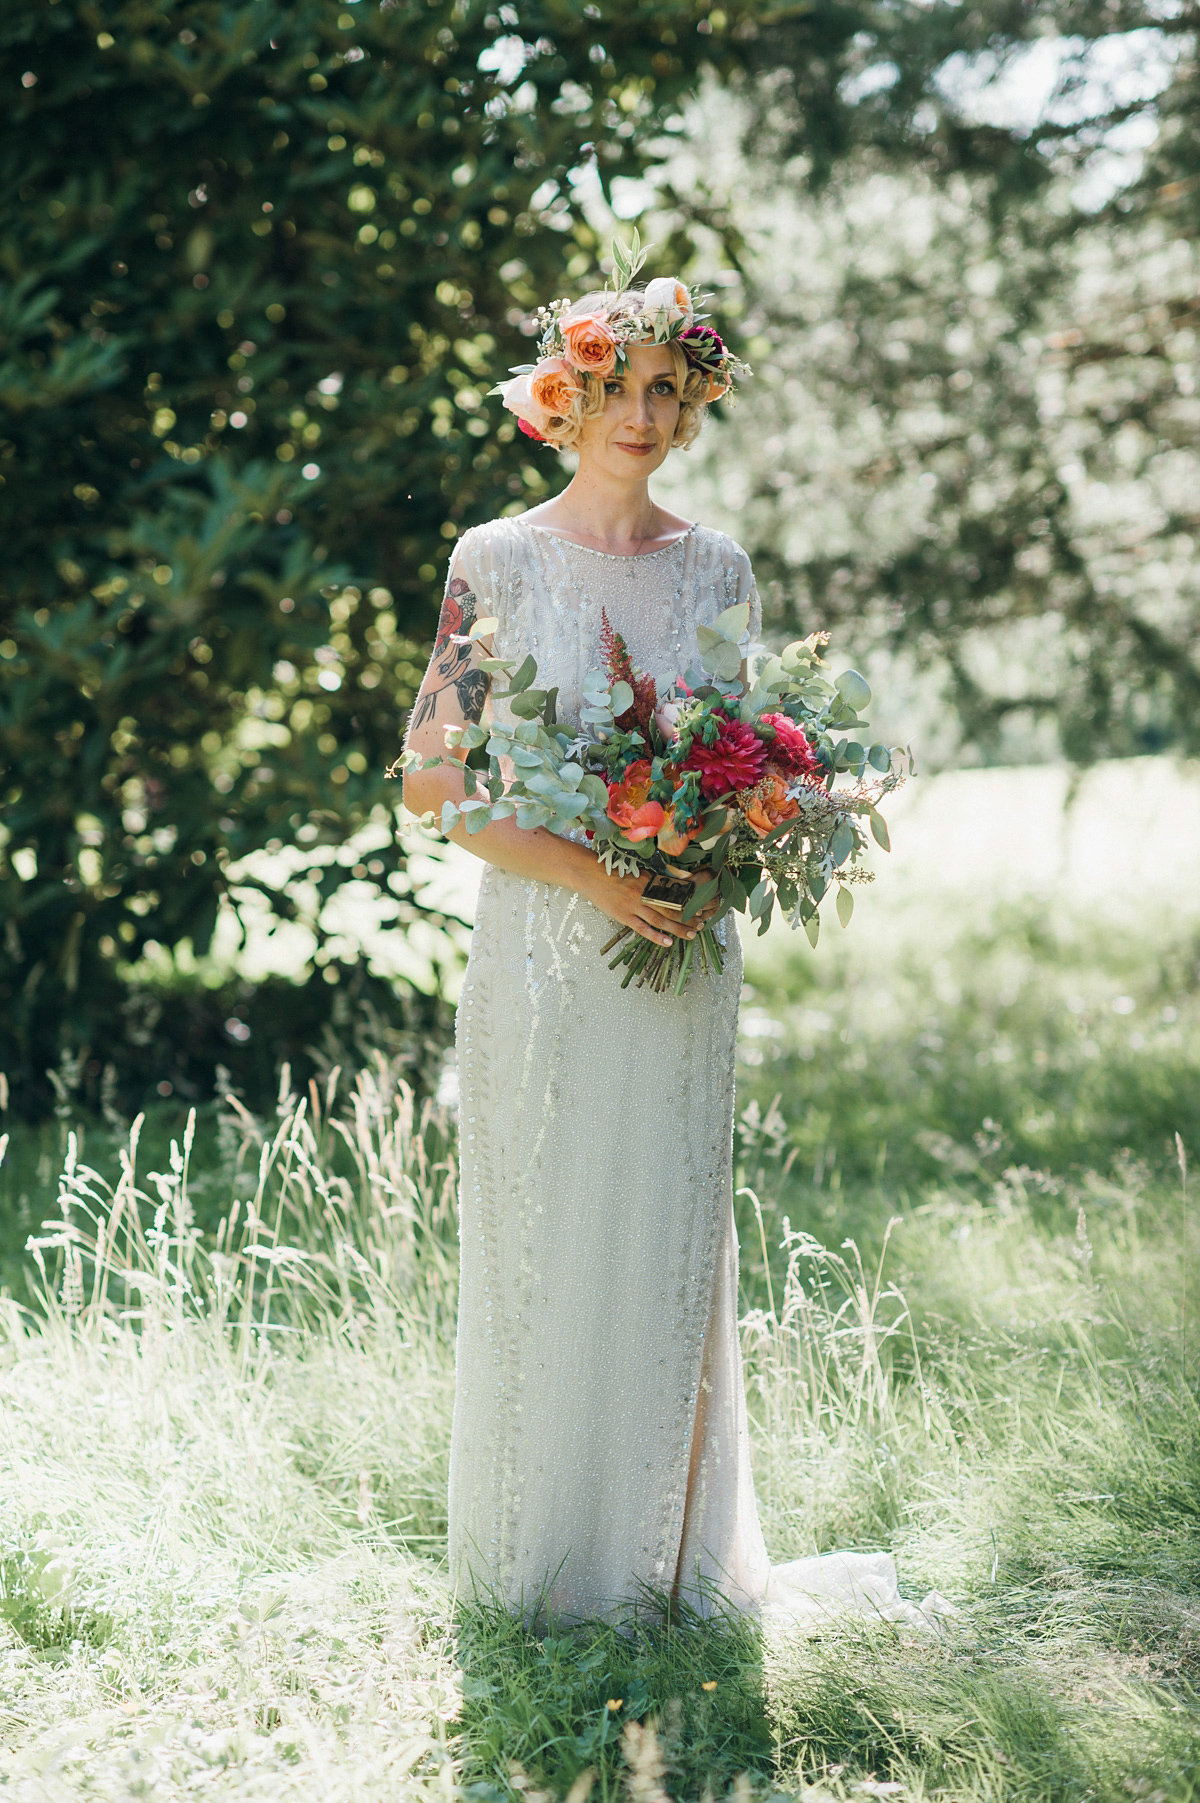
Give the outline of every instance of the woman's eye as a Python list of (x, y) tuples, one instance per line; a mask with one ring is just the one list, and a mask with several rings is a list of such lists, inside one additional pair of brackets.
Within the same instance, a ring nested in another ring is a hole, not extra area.
[(622, 390), (622, 384), (618, 381), (608, 380), (605, 384), (605, 392), (610, 395), (619, 394)]

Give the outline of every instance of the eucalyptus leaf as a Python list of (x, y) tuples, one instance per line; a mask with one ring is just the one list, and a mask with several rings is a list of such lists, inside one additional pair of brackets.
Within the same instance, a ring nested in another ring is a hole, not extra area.
[(818, 942), (820, 927), (820, 920), (818, 915), (814, 913), (811, 917), (803, 921), (803, 928), (811, 946), (815, 949)]
[(868, 753), (868, 760), (873, 768), (883, 773), (889, 772), (891, 765), (891, 756), (888, 746), (878, 743), (871, 746)]
[(751, 917), (756, 919), (767, 905), (772, 893), (772, 888), (768, 879), (763, 878), (756, 884), (749, 897), (748, 906)]
[(835, 828), (830, 841), (829, 853), (835, 868), (844, 863), (854, 849), (856, 841), (853, 830), (847, 820), (840, 820)]
[(610, 694), (610, 708), (613, 716), (618, 717), (624, 713), (633, 705), (634, 693), (630, 685), (622, 681), (618, 681), (612, 687)]
[(750, 607), (748, 602), (740, 602), (728, 607), (719, 615), (714, 623), (715, 629), (724, 639), (737, 643), (746, 632), (749, 625)]
[(519, 828), (529, 829), (547, 825), (554, 815), (549, 807), (539, 802), (519, 801), (516, 808), (516, 820)]
[(557, 773), (544, 768), (540, 768), (525, 778), (523, 786), (530, 794), (547, 797), (559, 791), (560, 786)]
[(699, 624), (696, 628), (696, 634), (697, 642), (702, 653), (725, 641), (723, 634), (704, 624)]
[(517, 745), (511, 751), (511, 760), (518, 769), (541, 769), (543, 760), (538, 754), (524, 747)]
[(854, 899), (852, 891), (847, 887), (839, 886), (835, 905), (838, 918), (844, 930), (848, 925), (854, 911)]
[(490, 809), (480, 808), (480, 810), (466, 815), (465, 823), (468, 834), (475, 834), (485, 829), (491, 822), (492, 817)]
[(448, 836), (458, 824), (460, 816), (460, 811), (451, 800), (446, 800), (442, 807), (440, 823), (440, 830), (442, 834)]
[(511, 678), (508, 695), (512, 696), (529, 689), (536, 677), (537, 671), (537, 664), (531, 653), (523, 661), (518, 669)]
[(525, 720), (537, 717), (540, 713), (546, 699), (545, 691), (531, 688), (510, 697), (507, 702), (511, 712), (519, 719)]
[(712, 674), (727, 681), (733, 681), (740, 672), (741, 662), (741, 655), (737, 645), (721, 640), (703, 654), (702, 661), (704, 667)]
[(886, 851), (890, 851), (890, 839), (885, 819), (873, 808), (869, 815), (870, 828), (873, 836), (877, 843)]
[(858, 712), (870, 704), (871, 697), (871, 689), (861, 674), (852, 668), (844, 671), (835, 678), (835, 687), (849, 707)]
[(814, 898), (818, 903), (827, 891), (828, 883), (824, 870), (819, 867), (809, 875), (809, 887)]

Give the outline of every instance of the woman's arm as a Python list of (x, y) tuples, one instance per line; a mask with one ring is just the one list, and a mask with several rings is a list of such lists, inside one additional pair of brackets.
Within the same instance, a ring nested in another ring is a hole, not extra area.
[[(437, 818), (446, 799), (459, 804), (466, 795), (460, 768), (466, 753), (446, 748), (445, 727), (480, 722), (490, 691), (490, 679), (479, 663), (491, 652), (483, 640), (464, 642), (478, 616), (478, 602), (467, 581), (459, 574), (448, 583), (431, 659), (414, 705), (406, 737), (406, 747), (424, 758), (441, 757), (444, 761), (437, 768), (405, 772), (402, 797), (409, 810), (418, 816), (431, 810)], [(542, 829), (521, 829), (511, 817), (469, 835), (461, 822), (448, 836), (475, 855), (512, 874), (566, 887), (587, 898), (610, 918), (658, 944), (669, 945), (673, 937), (692, 938), (712, 910), (706, 910), (685, 925), (670, 919), (641, 899), (648, 877), (610, 877), (591, 850)]]

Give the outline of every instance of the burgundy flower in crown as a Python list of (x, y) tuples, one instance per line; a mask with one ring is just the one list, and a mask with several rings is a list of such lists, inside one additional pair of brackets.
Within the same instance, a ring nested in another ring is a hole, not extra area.
[(728, 355), (726, 346), (714, 328), (702, 323), (697, 323), (683, 329), (679, 335), (679, 341), (690, 363), (717, 373), (721, 363)]
[(512, 379), (493, 387), (527, 436), (555, 445), (575, 396), (585, 393), (589, 382), (601, 381), (625, 362), (629, 345), (678, 343), (690, 366), (708, 378), (706, 390), (688, 401), (705, 405), (729, 392), (735, 378), (751, 374), (749, 367), (730, 352), (701, 309), (704, 299), (675, 277), (657, 277), (638, 290), (631, 286), (651, 247), (643, 247), (636, 229), (629, 247), (613, 243), (613, 277), (600, 296), (581, 303), (559, 298), (537, 311), (540, 330), (538, 362), (513, 369)]

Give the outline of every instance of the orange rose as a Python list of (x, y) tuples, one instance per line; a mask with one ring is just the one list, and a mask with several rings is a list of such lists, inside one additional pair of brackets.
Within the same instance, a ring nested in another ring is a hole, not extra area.
[(566, 359), (575, 369), (603, 378), (609, 375), (615, 366), (617, 345), (615, 336), (603, 318), (592, 313), (564, 322), (562, 329)]
[(797, 816), (800, 811), (799, 802), (788, 795), (785, 779), (769, 764), (763, 778), (749, 793), (743, 809), (746, 822), (759, 837), (765, 837), (778, 827)]
[(700, 829), (698, 824), (694, 827), (680, 832), (675, 826), (672, 816), (668, 814), (664, 825), (657, 834), (657, 842), (659, 850), (669, 857), (679, 857), (696, 836)]
[(727, 393), (731, 385), (729, 379), (708, 373), (708, 389), (703, 398), (703, 404), (709, 404), (720, 398)]
[(650, 761), (642, 759), (631, 763), (622, 782), (609, 784), (608, 816), (630, 842), (638, 842), (655, 837), (666, 821), (666, 813), (661, 804), (647, 799), (652, 779)]
[(531, 393), (533, 401), (549, 415), (563, 417), (569, 414), (573, 400), (582, 392), (582, 385), (574, 369), (561, 358), (547, 358), (541, 360), (534, 369), (531, 379)]

